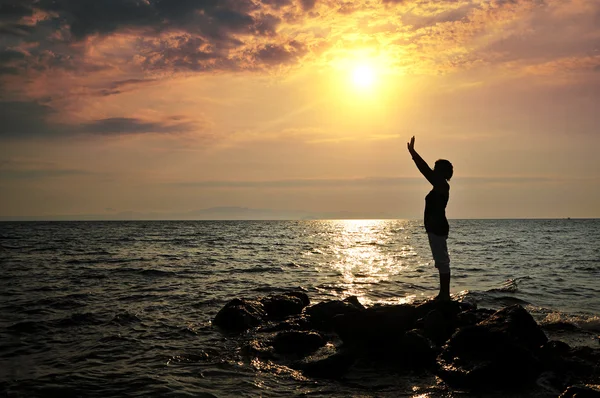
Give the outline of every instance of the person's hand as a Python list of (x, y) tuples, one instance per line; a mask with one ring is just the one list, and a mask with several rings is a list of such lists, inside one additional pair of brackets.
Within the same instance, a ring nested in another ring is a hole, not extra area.
[(407, 143), (408, 150), (412, 153), (414, 150), (415, 137), (413, 136), (410, 141), (411, 142)]

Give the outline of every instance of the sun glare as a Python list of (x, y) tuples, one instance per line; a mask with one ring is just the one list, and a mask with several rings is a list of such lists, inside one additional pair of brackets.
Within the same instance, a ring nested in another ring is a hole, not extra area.
[(360, 88), (367, 88), (372, 87), (375, 81), (375, 73), (373, 68), (369, 66), (365, 65), (360, 65), (355, 67), (352, 73), (352, 78), (354, 85)]

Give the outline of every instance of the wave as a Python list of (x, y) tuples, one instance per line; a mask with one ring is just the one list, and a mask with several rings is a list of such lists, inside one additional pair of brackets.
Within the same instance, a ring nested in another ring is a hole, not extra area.
[(235, 271), (235, 272), (240, 273), (280, 273), (285, 271), (280, 267), (254, 267), (252, 268), (240, 269)]
[(42, 321), (22, 321), (7, 327), (8, 333), (39, 333), (47, 331), (48, 329), (47, 325)]
[(596, 333), (600, 331), (600, 317), (593, 315), (573, 315), (567, 314), (560, 312), (552, 312), (546, 316), (546, 318), (541, 322), (545, 325), (573, 325), (582, 330)]
[(143, 269), (145, 270), (138, 271), (140, 275), (155, 277), (165, 277), (178, 276), (177, 272), (154, 269)]

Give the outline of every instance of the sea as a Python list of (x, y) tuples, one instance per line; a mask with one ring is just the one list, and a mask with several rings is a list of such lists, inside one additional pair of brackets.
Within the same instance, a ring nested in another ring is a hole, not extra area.
[[(211, 324), (216, 313), (232, 298), (253, 298), (295, 289), (305, 291), (313, 303), (356, 296), (366, 307), (379, 303), (411, 303), (436, 296), (439, 282), (421, 220), (304, 220), (300, 221), (154, 221), (0, 222), (0, 397), (437, 397), (506, 396), (503, 392), (480, 394), (452, 390), (433, 375), (387, 373), (379, 369), (355, 369), (340, 380), (312, 379), (287, 366), (246, 356), (240, 348), (252, 335), (226, 335)], [(549, 337), (577, 346), (600, 347), (600, 219), (560, 219), (486, 220), (450, 220), (449, 252), (451, 258), (453, 299), (473, 302), (480, 307), (496, 309), (521, 303), (544, 328)], [(540, 382), (534, 391), (524, 392), (522, 396), (556, 397), (558, 392)], [(567, 323), (573, 327), (556, 329), (553, 325)]]

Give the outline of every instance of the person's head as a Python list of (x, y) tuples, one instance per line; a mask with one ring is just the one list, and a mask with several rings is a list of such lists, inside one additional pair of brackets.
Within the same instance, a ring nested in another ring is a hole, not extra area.
[(441, 174), (445, 180), (449, 181), (452, 178), (453, 174), (453, 166), (448, 160), (442, 159), (440, 159), (435, 162), (434, 171)]

